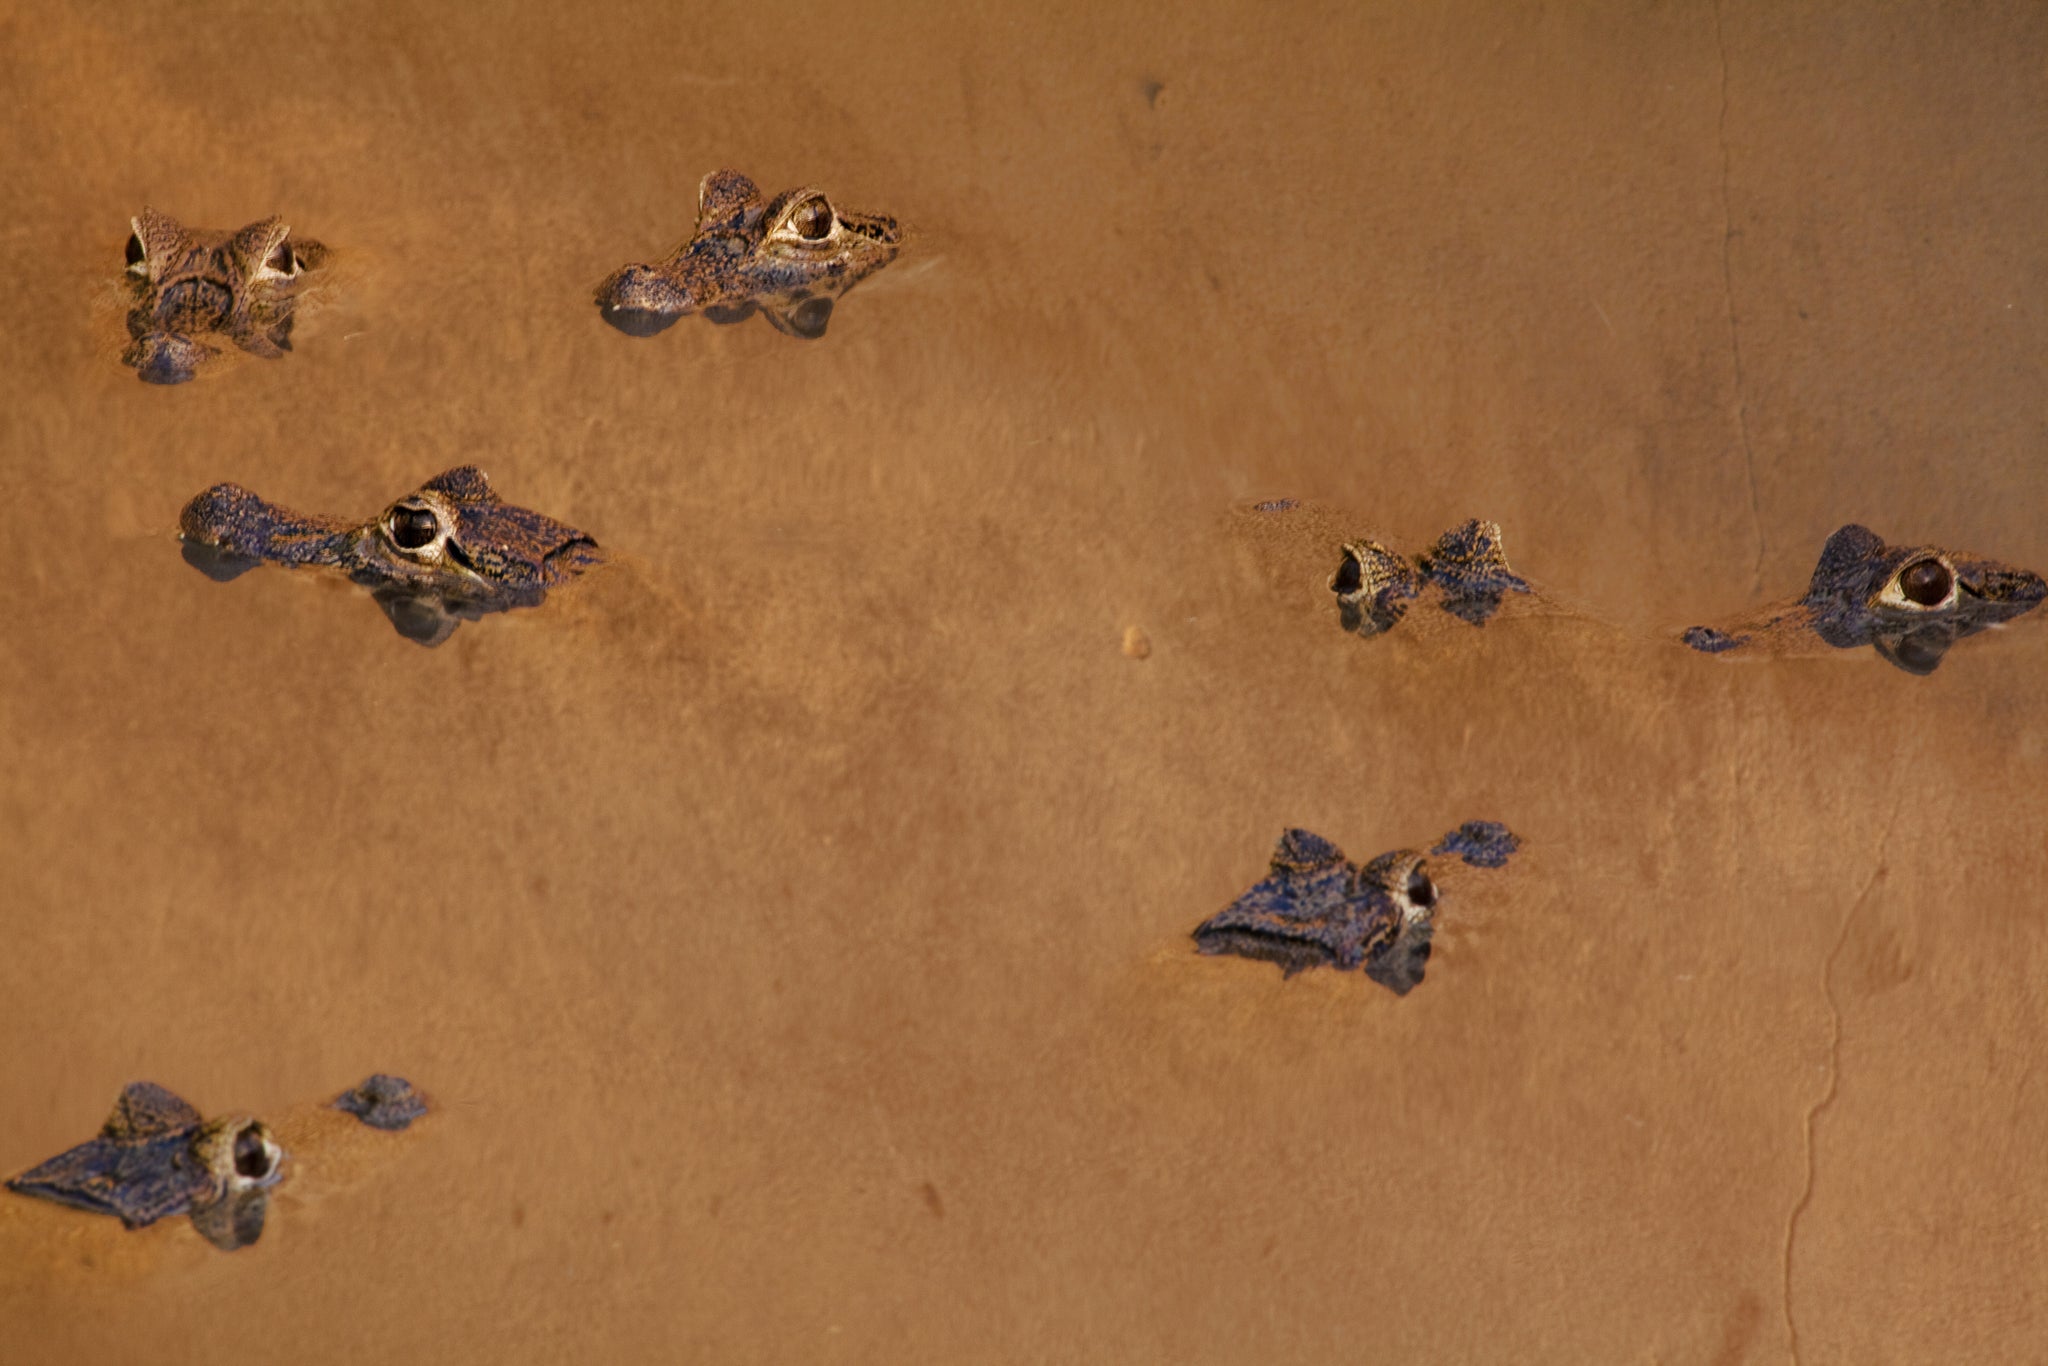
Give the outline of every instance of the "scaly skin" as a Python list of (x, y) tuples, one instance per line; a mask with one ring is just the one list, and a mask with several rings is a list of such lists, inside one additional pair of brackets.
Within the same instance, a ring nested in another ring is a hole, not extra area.
[(126, 255), (132, 302), (126, 323), (132, 341), (122, 357), (146, 383), (185, 383), (221, 354), (216, 337), (254, 355), (275, 359), (290, 349), (294, 310), (304, 274), (322, 264), (328, 252), (320, 243), (291, 237), (289, 226), (273, 216), (232, 232), (188, 229), (169, 216), (145, 207), (132, 221)]
[(603, 559), (596, 542), (576, 528), (498, 499), (481, 470), (465, 465), (445, 472), (397, 501), (372, 521), (360, 523), (292, 511), (234, 484), (219, 484), (194, 497), (181, 514), (180, 533), (188, 560), (210, 576), (225, 581), (261, 563), (336, 570), (369, 589), (401, 633), (427, 644), (439, 644), (462, 620), (543, 602), (547, 593)]
[(1726, 627), (1694, 626), (1682, 633), (1684, 643), (1705, 654), (1793, 648), (1807, 638), (1841, 650), (1869, 645), (1884, 659), (1907, 672), (1925, 676), (1938, 668), (1947, 651), (1961, 639), (2002, 625), (2034, 609), (2048, 594), (2048, 585), (2039, 574), (1984, 557), (1927, 546), (1889, 545), (1867, 528), (1852, 523), (1837, 530), (1827, 541), (1804, 597)]
[(1337, 598), (1342, 625), (1346, 630), (1368, 638), (1392, 629), (1402, 618), (1410, 602), (1431, 591), (1440, 609), (1474, 626), (1483, 626), (1498, 612), (1507, 593), (1529, 594), (1531, 585), (1512, 570), (1504, 554), (1501, 528), (1495, 523), (1474, 518), (1447, 532), (1411, 561), (1376, 541), (1362, 538), (1343, 544), (1341, 560), (1328, 585)]
[[(1388, 851), (1360, 866), (1349, 862), (1335, 845), (1304, 829), (1285, 831), (1272, 856), (1269, 875), (1193, 931), (1199, 953), (1230, 954), (1278, 964), (1286, 977), (1316, 965), (1344, 971), (1358, 970), (1402, 996), (1422, 980), (1430, 954), (1438, 892), (1422, 852), (1411, 849)], [(1500, 867), (1520, 844), (1504, 825), (1471, 821), (1447, 833), (1431, 853), (1456, 855), (1475, 867)]]
[[(205, 1121), (197, 1109), (168, 1090), (151, 1082), (134, 1082), (125, 1087), (98, 1135), (5, 1182), (10, 1190), (122, 1219), (127, 1228), (141, 1228), (173, 1215), (188, 1214), (197, 1230), (218, 1248), (230, 1251), (257, 1241), (263, 1231), (270, 1190), (283, 1178), (289, 1157), (266, 1124), (240, 1113)], [(427, 1101), (403, 1078), (376, 1073), (331, 1103), (375, 1130), (402, 1131), (428, 1110)]]
[(626, 265), (605, 280), (595, 296), (605, 321), (629, 335), (651, 336), (694, 311), (721, 323), (741, 321), (758, 310), (781, 332), (808, 340), (824, 336), (836, 299), (895, 258), (902, 236), (895, 218), (837, 210), (819, 190), (805, 188), (787, 191), (764, 203), (756, 184), (738, 171), (727, 169), (709, 174), (700, 185), (699, 213), (692, 235), (659, 263)]
[(270, 1188), (281, 1178), (287, 1156), (261, 1122), (240, 1114), (205, 1121), (190, 1104), (154, 1083), (136, 1082), (125, 1088), (97, 1136), (7, 1181), (9, 1189), (121, 1218), (127, 1227), (138, 1228), (177, 1214), (189, 1214), (203, 1235), (226, 1251), (243, 1246), (260, 1236)]

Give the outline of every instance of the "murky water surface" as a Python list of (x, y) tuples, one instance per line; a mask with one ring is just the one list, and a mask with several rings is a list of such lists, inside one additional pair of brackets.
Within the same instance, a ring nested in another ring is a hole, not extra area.
[[(18, 1171), (87, 1136), (128, 1079), (282, 1122), (295, 1162), (257, 1246), (222, 1256), (181, 1223), (141, 1233), (30, 1200), (0, 1200), (0, 1313), (9, 1361), (360, 1360), (1058, 1361), (1999, 1359), (2042, 1330), (2043, 1180), (2048, 633), (2035, 619), (1965, 642), (1927, 679), (1851, 654), (1747, 663), (1690, 654), (1667, 632), (1796, 593), (1838, 524), (2048, 566), (2045, 19), (2034, 7), (1380, 5), (1135, 7), (308, 5), (15, 7), (4, 23), (8, 416), (0, 451), (12, 569), (0, 663), (1, 1170)], [(473, 461), (508, 498), (591, 531), (615, 562), (537, 609), (482, 620), (432, 650), (399, 638), (360, 588), (273, 569), (217, 585), (183, 564), (170, 532), (186, 498), (225, 479), (306, 510), (366, 517), (441, 469)], [(724, 164), (901, 217), (913, 234), (901, 260), (848, 296), (822, 342), (694, 321), (641, 341), (602, 326), (589, 290), (683, 235), (699, 176)], [(1194, 956), (1187, 931), (1255, 879), (1282, 828), (1307, 825), (1362, 859), (1480, 816), (1508, 822), (1527, 848), (1503, 873), (1447, 878), (1429, 979), (1403, 1000), (1362, 979)], [(294, 354), (160, 390), (122, 369), (114, 280), (128, 217), (146, 202), (207, 227), (281, 214), (337, 251), (328, 299), (301, 317)], [(1470, 515), (1493, 517), (1550, 607), (1363, 641), (1343, 633), (1324, 584), (1348, 535), (1419, 546)], [(376, 1069), (412, 1076), (440, 1110), (395, 1141), (303, 1108)]]

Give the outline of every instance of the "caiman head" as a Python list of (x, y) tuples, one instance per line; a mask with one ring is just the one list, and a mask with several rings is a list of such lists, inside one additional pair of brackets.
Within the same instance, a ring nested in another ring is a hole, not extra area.
[(260, 563), (333, 568), (369, 589), (403, 635), (430, 644), (440, 643), (461, 620), (542, 602), (547, 592), (602, 560), (596, 540), (570, 525), (499, 499), (481, 469), (464, 465), (438, 475), (365, 524), (299, 513), (226, 482), (195, 496), (180, 517), (180, 533), (186, 559), (214, 579), (229, 580)]
[(765, 202), (754, 182), (736, 170), (712, 172), (701, 184), (698, 218), (691, 237), (659, 264), (628, 264), (600, 285), (595, 299), (606, 322), (629, 335), (650, 336), (695, 311), (717, 322), (737, 322), (759, 311), (780, 331), (809, 340), (824, 336), (836, 300), (861, 280), (895, 259), (902, 235), (895, 218), (838, 209), (819, 189), (789, 190)]
[(1954, 642), (2024, 615), (2048, 596), (2048, 585), (2039, 574), (1987, 558), (1928, 546), (1890, 546), (1869, 529), (1852, 523), (1839, 529), (1828, 539), (1802, 602), (1815, 633), (1828, 644), (1844, 648), (1871, 644), (1884, 659), (1909, 672), (1922, 675), (1933, 672)]
[(174, 384), (188, 381), (220, 351), (208, 338), (223, 338), (247, 352), (273, 358), (290, 349), (293, 293), (303, 272), (319, 264), (327, 255), (321, 244), (292, 238), (289, 226), (274, 216), (230, 233), (188, 229), (166, 214), (146, 208), (132, 220), (126, 251), (127, 273), (133, 298), (127, 321), (131, 342), (123, 358), (147, 383)]

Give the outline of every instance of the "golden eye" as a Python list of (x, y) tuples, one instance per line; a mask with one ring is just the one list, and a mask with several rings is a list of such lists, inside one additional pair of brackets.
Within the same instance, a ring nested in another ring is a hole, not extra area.
[(397, 508), (391, 515), (390, 522), (392, 540), (402, 549), (417, 550), (429, 545), (441, 533), (438, 519), (431, 510), (417, 507)]
[(291, 244), (287, 241), (282, 243), (270, 253), (265, 263), (267, 268), (286, 275), (296, 273), (297, 263)]
[(821, 241), (830, 235), (834, 222), (834, 216), (828, 202), (821, 196), (814, 196), (797, 207), (788, 220), (790, 227), (802, 238), (809, 241)]
[(1901, 595), (1911, 602), (1924, 607), (1935, 607), (1947, 599), (1953, 589), (1953, 575), (1939, 559), (1925, 559), (1908, 566), (1899, 573), (1897, 583)]

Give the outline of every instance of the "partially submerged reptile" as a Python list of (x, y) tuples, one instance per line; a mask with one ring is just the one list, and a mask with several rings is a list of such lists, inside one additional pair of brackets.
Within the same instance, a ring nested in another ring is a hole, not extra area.
[(499, 500), (480, 468), (464, 466), (441, 473), (367, 522), (298, 513), (231, 483), (218, 484), (193, 498), (179, 518), (186, 559), (214, 579), (226, 581), (262, 563), (336, 570), (368, 589), (401, 634), (427, 645), (440, 644), (465, 620), (543, 602), (547, 593), (603, 559), (596, 541), (572, 526)]
[[(120, 1218), (131, 1230), (182, 1214), (215, 1246), (228, 1251), (254, 1243), (262, 1234), (271, 1190), (283, 1177), (289, 1157), (264, 1122), (239, 1113), (206, 1120), (193, 1105), (165, 1088), (145, 1080), (125, 1086), (104, 1125), (94, 1137), (6, 1181), (10, 1190)], [(425, 1110), (425, 1104), (403, 1079), (377, 1074), (333, 1103), (378, 1128), (402, 1129)]]
[(756, 184), (737, 170), (725, 169), (708, 174), (700, 184), (698, 216), (691, 236), (659, 263), (626, 265), (605, 280), (595, 295), (604, 320), (627, 335), (652, 336), (694, 311), (720, 323), (738, 322), (759, 311), (780, 332), (806, 339), (823, 337), (839, 296), (895, 259), (902, 235), (894, 217), (845, 211), (813, 187), (788, 190), (765, 202)]
[(126, 319), (130, 342), (122, 357), (146, 383), (183, 384), (222, 354), (220, 340), (256, 356), (275, 359), (290, 350), (294, 315), (304, 274), (320, 266), (329, 254), (321, 243), (291, 236), (290, 226), (274, 215), (233, 232), (189, 229), (168, 215), (146, 207), (132, 220), (125, 264), (132, 302)]
[[(1402, 996), (1422, 980), (1430, 953), (1439, 894), (1423, 852), (1404, 848), (1381, 854), (1362, 866), (1348, 861), (1334, 844), (1304, 829), (1290, 829), (1281, 836), (1272, 856), (1268, 875), (1193, 931), (1199, 953), (1230, 954), (1275, 963), (1289, 977), (1309, 967), (1326, 966), (1343, 971), (1358, 970)], [(1521, 843), (1503, 824), (1474, 820), (1446, 833), (1429, 854), (1457, 856), (1474, 867), (1502, 867)]]
[(1495, 523), (1474, 518), (1449, 531), (1412, 560), (1371, 539), (1347, 541), (1329, 587), (1336, 596), (1341, 623), (1346, 630), (1370, 638), (1396, 626), (1413, 601), (1430, 594), (1442, 610), (1474, 626), (1483, 626), (1498, 612), (1507, 593), (1530, 594), (1530, 584), (1511, 569), (1504, 552), (1500, 527)]
[(1726, 627), (1694, 626), (1682, 633), (1684, 644), (1704, 653), (1717, 654), (1750, 648), (1783, 650), (1810, 639), (1841, 649), (1872, 646), (1880, 657), (1911, 674), (1926, 675), (1938, 668), (1947, 651), (1961, 639), (2002, 625), (2034, 609), (2048, 594), (2048, 584), (2036, 573), (1984, 557), (1927, 546), (1891, 545), (1867, 528), (1852, 523), (1837, 530), (1826, 543), (1804, 597)]

